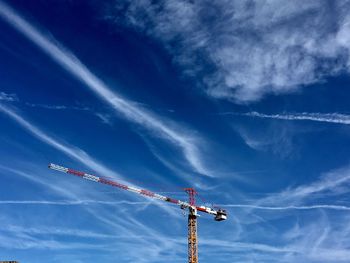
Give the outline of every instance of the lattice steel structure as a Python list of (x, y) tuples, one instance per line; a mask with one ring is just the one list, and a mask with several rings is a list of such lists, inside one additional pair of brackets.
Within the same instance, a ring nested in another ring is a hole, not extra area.
[[(188, 262), (191, 263), (198, 263), (198, 252), (197, 231), (197, 211), (194, 209), (189, 208), (188, 221)], [(198, 193), (192, 188), (185, 188), (184, 190), (188, 193), (189, 197), (189, 202), (192, 207), (196, 205), (195, 196)]]
[(77, 176), (81, 178), (95, 182), (104, 184), (124, 190), (136, 193), (142, 195), (146, 197), (153, 198), (164, 201), (172, 203), (178, 205), (183, 209), (188, 209), (188, 263), (198, 263), (198, 253), (197, 230), (197, 219), (198, 215), (197, 212), (203, 212), (209, 214), (214, 215), (216, 221), (221, 221), (227, 219), (227, 214), (225, 210), (219, 209), (214, 209), (209, 207), (203, 206), (197, 206), (196, 203), (195, 197), (197, 193), (194, 188), (185, 188), (184, 190), (188, 193), (189, 197), (189, 201), (185, 202), (161, 195), (152, 192), (144, 189), (140, 189), (136, 187), (122, 184), (103, 177), (93, 175), (61, 166), (52, 163), (47, 166), (51, 169), (65, 173)]

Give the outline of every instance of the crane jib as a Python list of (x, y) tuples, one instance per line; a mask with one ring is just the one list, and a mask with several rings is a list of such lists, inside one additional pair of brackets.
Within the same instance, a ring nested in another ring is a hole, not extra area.
[(89, 174), (64, 167), (54, 164), (49, 164), (49, 168), (55, 170), (65, 173), (74, 175), (92, 181), (108, 185), (145, 196), (151, 198), (161, 200), (175, 204), (179, 206), (183, 209), (187, 207), (189, 211), (188, 218), (188, 262), (193, 263), (198, 263), (198, 254), (197, 231), (197, 219), (198, 215), (197, 212), (202, 212), (210, 214), (215, 216), (215, 221), (222, 221), (227, 219), (227, 214), (225, 210), (220, 209), (216, 210), (209, 207), (201, 206), (196, 206), (194, 196), (195, 190), (192, 188), (185, 188), (186, 192), (190, 194), (189, 202), (185, 202), (168, 197), (160, 195), (145, 189), (140, 189), (133, 186), (129, 186), (101, 177)]
[(179, 200), (164, 196), (158, 194), (145, 189), (140, 189), (136, 187), (132, 186), (128, 186), (108, 179), (79, 171), (54, 164), (50, 163), (48, 167), (51, 169), (70, 174), (92, 181), (108, 185), (139, 194), (148, 197), (168, 202), (181, 206), (183, 208), (187, 208), (191, 207), (196, 210), (206, 213), (214, 215), (219, 218), (215, 218), (216, 220), (218, 219), (222, 220), (226, 219), (226, 211), (222, 210), (215, 210), (209, 207), (201, 206), (193, 206), (188, 203)]

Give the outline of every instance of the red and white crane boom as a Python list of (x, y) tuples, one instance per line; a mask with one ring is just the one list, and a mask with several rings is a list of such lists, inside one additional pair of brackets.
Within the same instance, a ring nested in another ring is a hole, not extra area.
[(48, 167), (53, 170), (59, 171), (65, 173), (74, 175), (82, 178), (88, 180), (108, 185), (115, 187), (138, 194), (148, 197), (168, 202), (181, 206), (181, 208), (191, 208), (201, 212), (211, 214), (217, 216), (214, 218), (218, 221), (225, 220), (227, 215), (221, 210), (216, 210), (209, 207), (203, 206), (196, 206), (193, 204), (168, 197), (143, 189), (140, 189), (133, 186), (129, 186), (98, 176), (79, 171), (68, 168), (51, 163), (50, 163)]
[(188, 250), (189, 254), (188, 261), (190, 263), (198, 263), (198, 255), (197, 232), (197, 212), (202, 212), (213, 215), (215, 220), (218, 221), (227, 220), (227, 214), (225, 210), (220, 209), (216, 210), (212, 208), (204, 206), (197, 206), (195, 203), (195, 199), (196, 191), (192, 188), (187, 188), (183, 189), (189, 194), (189, 202), (186, 202), (168, 197), (143, 189), (119, 183), (103, 177), (98, 176), (75, 170), (54, 164), (50, 163), (48, 167), (51, 169), (65, 173), (74, 175), (80, 177), (84, 179), (103, 184), (109, 185), (115, 187), (138, 194), (143, 196), (160, 200), (172, 203), (178, 205), (183, 209), (187, 208), (189, 209), (188, 222)]

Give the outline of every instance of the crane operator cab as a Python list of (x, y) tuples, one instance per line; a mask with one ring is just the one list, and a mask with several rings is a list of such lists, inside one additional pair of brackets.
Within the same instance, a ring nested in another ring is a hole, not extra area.
[(220, 209), (217, 211), (216, 217), (215, 215), (215, 220), (218, 221), (222, 221), (227, 219), (227, 214), (226, 210)]

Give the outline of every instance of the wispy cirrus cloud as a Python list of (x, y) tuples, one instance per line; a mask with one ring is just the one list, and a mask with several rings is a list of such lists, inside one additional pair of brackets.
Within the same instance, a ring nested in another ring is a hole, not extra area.
[(235, 113), (231, 113), (227, 112), (228, 113), (222, 113), (222, 115), (239, 115), (258, 118), (275, 119), (283, 120), (300, 121), (314, 121), (319, 122), (332, 123), (350, 125), (350, 115), (337, 113), (309, 113), (305, 112), (299, 113), (294, 113), (272, 114), (267, 114), (256, 112), (251, 112), (239, 114)]
[(101, 122), (105, 124), (112, 125), (112, 119), (110, 114), (106, 113), (99, 112), (89, 107), (85, 106), (79, 106), (61, 105), (43, 104), (31, 103), (27, 102), (23, 104), (28, 107), (34, 108), (38, 108), (50, 110), (65, 110), (82, 111), (89, 112), (97, 117)]
[(95, 204), (106, 205), (148, 205), (152, 203), (151, 201), (145, 202), (135, 202), (123, 200), (119, 201), (113, 201), (91, 200), (58, 200), (54, 201), (44, 200), (0, 200), (0, 205), (48, 205), (69, 206), (75, 206)]
[(1, 104), (0, 105), (0, 112), (5, 114), (12, 119), (21, 126), (27, 131), (40, 140), (45, 143), (53, 147), (61, 152), (86, 165), (92, 169), (102, 174), (106, 175), (114, 176), (117, 178), (122, 178), (122, 176), (104, 166), (104, 165), (95, 160), (88, 154), (84, 151), (76, 147), (59, 141), (48, 135), (43, 131), (34, 125), (29, 122), (19, 115), (13, 110)]
[[(0, 112), (4, 113), (8, 116), (15, 121), (27, 131), (40, 140), (50, 146), (78, 161), (99, 173), (100, 174), (106, 176), (111, 176), (125, 181), (124, 177), (120, 174), (116, 172), (111, 170), (101, 163), (79, 148), (59, 141), (58, 139), (55, 139), (47, 134), (43, 131), (19, 115), (11, 109), (1, 104), (0, 105)], [(47, 185), (61, 193), (68, 196), (71, 196), (71, 194), (61, 188), (55, 188), (55, 186), (50, 185), (30, 176), (23, 172), (8, 168), (6, 169), (16, 173), (27, 178), (35, 181), (41, 184)], [(174, 216), (176, 214), (172, 208), (168, 206), (164, 206), (160, 204), (161, 202), (154, 200), (146, 205), (153, 203), (159, 207), (163, 210), (169, 213)], [(129, 186), (133, 184), (128, 183)], [(102, 221), (106, 219), (101, 218)]]
[[(111, 176), (120, 180), (126, 181), (122, 175), (110, 169), (92, 157), (87, 153), (79, 148), (60, 141), (60, 140), (54, 138), (47, 134), (39, 128), (25, 119), (19, 115), (13, 110), (5, 106), (0, 103), (0, 112), (2, 112), (12, 119), (35, 137), (50, 146), (78, 161), (99, 173), (104, 176)], [(178, 216), (178, 212), (177, 214), (172, 207), (162, 205), (162, 201), (154, 200), (151, 201), (145, 204), (146, 205), (154, 204), (173, 216)], [(6, 167), (6, 169), (21, 175), (27, 178), (35, 181), (45, 185), (46, 184), (26, 174), (16, 170)], [(70, 194), (60, 188), (58, 191), (64, 194), (70, 196)], [(54, 186), (50, 185), (48, 186), (55, 188)], [(129, 186), (134, 184), (128, 183)], [(0, 164), (0, 168), (2, 167)]]
[(52, 110), (71, 110), (86, 111), (90, 111), (92, 110), (88, 107), (84, 106), (76, 106), (58, 105), (42, 104), (32, 103), (26, 102), (25, 105), (29, 107), (36, 108), (40, 108)]
[(111, 248), (107, 248), (108, 245), (104, 245), (90, 244), (74, 242), (62, 242), (51, 240), (45, 240), (37, 238), (34, 238), (30, 236), (25, 237), (21, 237), (1, 236), (0, 239), (0, 247), (7, 249), (16, 249), (20, 250), (37, 249), (63, 250), (78, 250), (76, 249), (83, 250), (111, 250)]
[[(149, 227), (143, 222), (136, 218), (134, 213), (129, 214), (129, 220), (111, 213), (111, 207), (103, 207), (105, 205), (118, 207), (119, 212), (123, 211), (132, 205), (136, 205), (138, 202), (131, 202), (125, 201), (118, 202), (106, 197), (107, 200), (100, 202), (96, 199), (101, 198), (101, 192), (87, 191), (76, 185), (66, 185), (58, 181), (54, 183), (43, 178), (38, 177), (34, 175), (33, 168), (29, 173), (24, 171), (7, 167), (0, 165), (1, 169), (25, 178), (41, 185), (45, 188), (71, 199), (63, 202), (59, 200), (53, 202), (28, 200), (28, 202), (35, 203), (41, 205), (44, 203), (49, 206), (54, 205), (83, 205), (83, 211), (87, 212), (87, 215), (78, 215), (83, 217), (92, 216), (94, 223), (92, 223), (95, 227), (100, 224), (106, 230), (117, 237), (125, 239), (123, 243), (118, 243), (119, 248), (131, 245), (140, 251), (130, 257), (138, 262), (151, 262), (171, 246), (175, 246), (179, 249), (181, 248), (174, 242), (170, 243), (171, 240), (164, 234)], [(53, 242), (45, 243), (46, 239), (36, 237), (37, 234), (51, 234), (56, 236), (73, 234), (75, 230), (79, 233), (79, 229), (72, 229), (68, 232), (64, 231), (60, 233), (49, 233), (47, 225), (41, 225), (31, 231), (23, 231), (20, 229), (14, 229), (18, 235), (14, 238), (14, 234), (4, 235), (0, 239), (0, 247), (16, 249), (40, 249), (51, 248), (55, 250), (70, 250), (69, 245), (78, 248), (87, 242), (82, 242), (76, 243), (50, 239)], [(181, 217), (179, 213), (174, 210), (174, 207), (160, 205), (156, 200), (154, 203), (159, 208), (167, 210), (171, 214), (171, 218)], [(113, 251), (115, 247), (110, 247), (99, 243), (95, 246), (95, 250), (108, 250)], [(22, 201), (9, 200), (11, 205), (18, 205)], [(4, 225), (13, 225), (17, 219), (9, 221), (7, 217), (8, 223)], [(80, 197), (89, 195), (92, 199), (81, 200)], [(140, 237), (140, 233), (146, 233), (148, 238)], [(142, 257), (146, 255), (149, 255), (145, 260)], [(153, 200), (147, 203), (147, 205), (152, 204)], [(44, 242), (35, 242), (35, 240), (41, 240)], [(27, 205), (25, 200), (22, 204)], [(132, 195), (136, 199), (138, 196)], [(8, 239), (6, 243), (6, 236)]]
[(297, 200), (315, 196), (316, 194), (321, 193), (325, 194), (329, 193), (336, 194), (340, 189), (340, 193), (343, 193), (344, 189), (340, 188), (340, 186), (348, 184), (350, 181), (350, 167), (348, 166), (331, 171), (326, 173), (322, 175), (320, 179), (308, 185), (302, 185), (295, 188), (288, 189), (281, 192), (279, 197), (283, 200), (289, 199), (293, 199)]
[(309, 84), (323, 81), (325, 77), (350, 71), (350, 33), (350, 3), (345, 0), (324, 2), (320, 1), (262, 1), (258, 0), (228, 1), (189, 1), (185, 0), (175, 1), (168, 0), (156, 1), (113, 1), (105, 10), (106, 19), (118, 25), (125, 25), (156, 39), (162, 43), (187, 75), (195, 78), (211, 97), (232, 99), (238, 102), (249, 102), (258, 100), (266, 94), (277, 94), (291, 92)]
[(161, 137), (174, 146), (180, 148), (185, 158), (192, 168), (198, 173), (209, 175), (211, 174), (204, 165), (200, 157), (200, 152), (197, 145), (198, 136), (195, 137), (186, 132), (181, 128), (167, 120), (165, 120), (130, 101), (118, 94), (109, 87), (99, 78), (94, 74), (76, 57), (68, 49), (63, 46), (49, 34), (45, 34), (25, 20), (11, 8), (0, 0), (0, 17), (7, 22), (19, 32), (21, 33), (36, 45), (59, 65), (74, 77), (83, 83), (92, 91), (115, 110), (118, 114), (122, 114), (125, 118), (131, 122), (142, 126)]
[[(317, 180), (308, 184), (304, 184), (294, 187), (290, 187), (285, 190), (251, 202), (246, 204), (233, 204), (221, 205), (224, 207), (236, 210), (236, 214), (240, 215), (243, 222), (245, 217), (247, 217), (247, 223), (242, 224), (244, 236), (251, 234), (250, 229), (255, 224), (267, 229), (266, 234), (269, 236), (268, 243), (276, 244), (276, 251), (280, 254), (277, 262), (347, 262), (349, 254), (348, 249), (350, 232), (349, 221), (349, 214), (350, 208), (347, 204), (343, 202), (339, 204), (339, 199), (334, 203), (330, 200), (336, 200), (330, 196), (347, 196), (350, 180), (348, 166), (325, 173)], [(287, 220), (286, 218), (295, 222), (295, 226), (283, 233), (283, 238), (280, 237), (282, 230), (273, 231), (275, 219)], [(267, 259), (271, 262), (274, 262), (274, 256), (269, 255), (268, 251), (261, 250), (257, 256), (253, 261)], [(252, 219), (255, 215), (257, 217), (249, 223), (248, 218)], [(317, 218), (317, 220), (309, 219), (311, 218)], [(247, 258), (253, 259), (249, 255)]]
[(18, 98), (16, 94), (11, 94), (3, 92), (0, 92), (0, 101), (13, 102), (18, 101)]
[(276, 123), (272, 122), (267, 124), (266, 126), (262, 125), (259, 129), (251, 128), (247, 126), (239, 125), (235, 123), (232, 124), (232, 128), (240, 135), (246, 145), (252, 149), (258, 151), (269, 152), (282, 159), (293, 157), (298, 153), (298, 151), (294, 141), (296, 136), (302, 132), (295, 129), (287, 124), (281, 125), (280, 123)]
[[(157, 254), (167, 249), (167, 246), (162, 246), (166, 238), (156, 231), (153, 231), (141, 222), (135, 219), (133, 223), (128, 222), (121, 218), (117, 220), (111, 213), (109, 209), (105, 209), (100, 205), (117, 206), (123, 206), (135, 205), (139, 202), (118, 202), (108, 200), (99, 202), (95, 200), (95, 202), (79, 199), (87, 193), (78, 191), (79, 187), (72, 185), (68, 186), (62, 186), (58, 183), (54, 184), (46, 179), (37, 177), (24, 171), (7, 167), (0, 166), (0, 168), (30, 180), (43, 186), (48, 189), (50, 189), (59, 194), (72, 199), (73, 200), (65, 202), (57, 201), (40, 201), (26, 200), (28, 201), (3, 200), (3, 205), (27, 205), (31, 204), (50, 205), (83, 205), (86, 212), (100, 222), (109, 227), (114, 231), (122, 234), (128, 236), (135, 247), (140, 247), (140, 254), (143, 250), (141, 248), (146, 246), (147, 242), (145, 241), (132, 242), (136, 238), (138, 232), (145, 231), (152, 233), (152, 236), (157, 237), (155, 242), (158, 244), (157, 253), (153, 253), (156, 258)], [(102, 174), (109, 175), (113, 175), (122, 179), (122, 176), (110, 170), (77, 147), (62, 142), (48, 135), (43, 131), (25, 119), (10, 108), (0, 104), (0, 112), (2, 112), (15, 121), (27, 131), (40, 140), (67, 155), (75, 159)], [(33, 242), (25, 237), (18, 237), (14, 239), (9, 238), (6, 244), (4, 239), (0, 239), (0, 247), (23, 249), (41, 249), (45, 248), (60, 249), (64, 250), (69, 248), (69, 244), (77, 248), (85, 243), (71, 244), (56, 241), (51, 243), (43, 242)], [(149, 205), (153, 204), (170, 214), (173, 219), (181, 215), (173, 209), (175, 207), (166, 206), (156, 201), (151, 201), (147, 202), (141, 202), (137, 205)], [(96, 251), (100, 249), (105, 250), (105, 246), (95, 246)], [(90, 193), (88, 194), (93, 196), (97, 193)], [(91, 207), (92, 204), (99, 205)], [(137, 195), (133, 197), (137, 200)], [(134, 226), (137, 222), (137, 227)]]
[(284, 236), (288, 243), (288, 247), (294, 247), (298, 252), (298, 254), (285, 254), (283, 258), (282, 262), (310, 262), (308, 261), (317, 262), (346, 262), (349, 256), (349, 252), (347, 248), (347, 240), (349, 236), (348, 228), (346, 222), (348, 217), (338, 217), (337, 222), (329, 222), (330, 218), (325, 214), (317, 215), (318, 220), (312, 221), (302, 226), (293, 227)]
[(7, 224), (8, 227), (7, 227), (5, 231), (10, 232), (12, 232), (20, 234), (25, 233), (37, 235), (41, 235), (62, 236), (73, 236), (83, 238), (100, 238), (102, 239), (107, 238), (105, 239), (118, 238), (114, 235), (98, 233), (86, 230), (78, 229), (65, 228), (51, 227), (43, 226), (39, 228), (35, 227), (27, 227), (11, 224)]
[[(324, 198), (331, 195), (341, 195), (349, 192), (347, 185), (350, 184), (350, 166), (340, 168), (330, 171), (324, 174), (317, 180), (309, 184), (301, 185), (294, 187), (290, 187), (280, 192), (258, 200), (254, 204), (250, 205), (252, 209), (281, 210), (300, 209), (298, 210), (323, 209), (348, 210), (348, 206), (340, 205), (326, 204), (320, 205), (317, 200)], [(302, 205), (311, 200), (315, 202), (316, 200), (318, 204), (314, 204)], [(249, 205), (242, 205), (248, 208)]]

